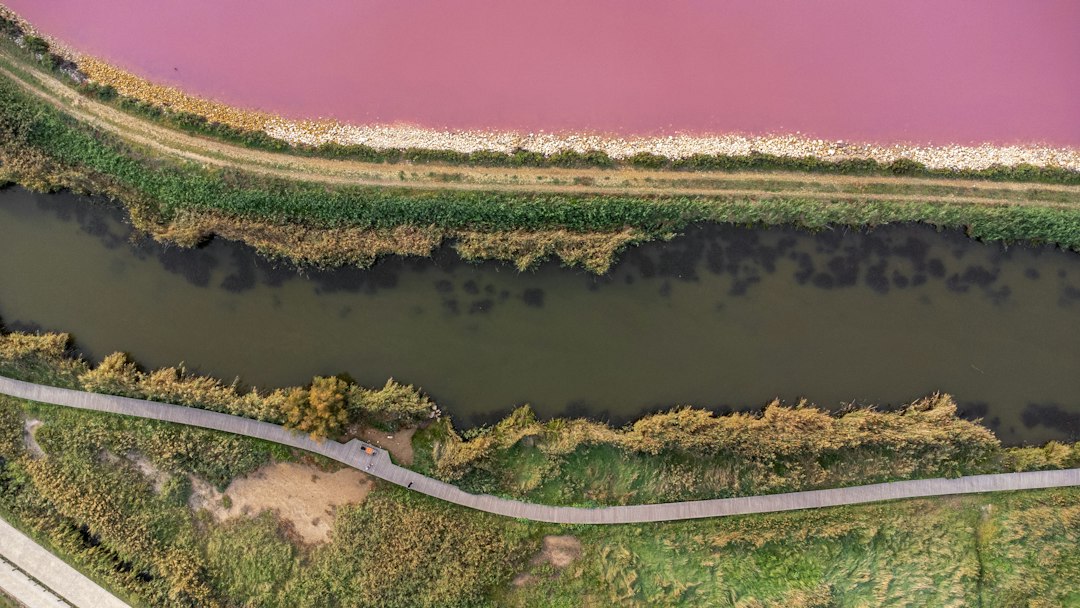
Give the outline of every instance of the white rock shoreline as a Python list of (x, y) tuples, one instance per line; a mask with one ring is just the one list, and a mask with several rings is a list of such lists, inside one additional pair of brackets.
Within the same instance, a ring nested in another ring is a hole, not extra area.
[(903, 144), (880, 145), (810, 138), (799, 135), (750, 136), (737, 134), (624, 137), (575, 133), (522, 133), (510, 131), (456, 131), (432, 129), (404, 124), (362, 126), (329, 121), (293, 121), (275, 117), (269, 120), (263, 129), (267, 134), (295, 145), (319, 145), (329, 143), (344, 145), (365, 145), (376, 149), (409, 148), (448, 150), (465, 153), (486, 150), (509, 152), (518, 149), (547, 154), (569, 149), (579, 152), (599, 149), (613, 158), (626, 158), (639, 153), (649, 153), (673, 159), (684, 158), (699, 154), (741, 156), (757, 153), (796, 158), (810, 156), (832, 161), (851, 159), (871, 159), (883, 163), (905, 158), (920, 163), (932, 169), (978, 170), (996, 166), (1010, 167), (1022, 164), (1080, 171), (1080, 149), (1033, 145), (923, 146)]
[(866, 159), (886, 164), (905, 158), (933, 169), (964, 171), (1023, 165), (1080, 172), (1080, 147), (1061, 147), (1036, 144), (998, 145), (989, 143), (974, 145), (941, 145), (856, 143), (807, 137), (800, 134), (771, 134), (767, 135), (675, 133), (663, 136), (624, 137), (597, 133), (547, 132), (533, 133), (493, 130), (446, 130), (407, 124), (356, 125), (332, 120), (292, 120), (265, 112), (235, 107), (191, 95), (175, 88), (157, 84), (70, 48), (61, 41), (44, 35), (15, 13), (0, 4), (0, 16), (16, 21), (24, 31), (47, 39), (55, 52), (78, 65), (92, 80), (115, 86), (122, 94), (163, 107), (201, 115), (208, 119), (243, 129), (258, 130), (292, 145), (363, 145), (378, 149), (413, 148), (467, 153), (485, 150), (510, 153), (517, 148), (546, 155), (569, 149), (579, 152), (598, 150), (617, 160), (645, 152), (675, 160), (696, 155), (744, 156), (757, 153), (789, 158), (812, 157), (830, 161)]

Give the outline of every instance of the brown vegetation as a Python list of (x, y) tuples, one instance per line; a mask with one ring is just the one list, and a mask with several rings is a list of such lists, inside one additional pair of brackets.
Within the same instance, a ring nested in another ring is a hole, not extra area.
[(310, 389), (296, 388), (290, 390), (284, 404), (285, 426), (308, 433), (312, 439), (319, 440), (335, 435), (342, 430), (348, 419), (346, 408), (346, 383), (337, 377), (315, 377)]
[(72, 355), (70, 334), (57, 333), (34, 334), (15, 332), (0, 335), (0, 374), (49, 384), (82, 388), (89, 391), (125, 396), (213, 410), (276, 423), (284, 423), (318, 437), (328, 437), (340, 432), (348, 422), (364, 422), (394, 429), (427, 420), (438, 415), (438, 410), (428, 397), (412, 386), (400, 384), (391, 379), (380, 389), (372, 389), (348, 383), (338, 378), (316, 378), (310, 387), (298, 387), (261, 392), (255, 389), (243, 390), (238, 383), (226, 384), (217, 379), (190, 374), (182, 365), (144, 372), (124, 353), (112, 353), (95, 367)]
[(445, 238), (447, 232), (435, 227), (421, 227), (406, 225), (386, 228), (346, 227), (313, 227), (298, 223), (281, 223), (231, 216), (208, 210), (185, 210), (167, 222), (155, 221), (136, 221), (136, 227), (146, 231), (159, 241), (176, 243), (186, 247), (194, 246), (214, 236), (245, 243), (267, 256), (318, 266), (354, 265), (363, 267), (370, 266), (380, 257), (391, 254), (409, 256), (428, 256)]
[[(508, 449), (528, 436), (538, 450), (552, 458), (569, 454), (583, 446), (607, 444), (625, 451), (655, 455), (671, 451), (708, 457), (722, 455), (759, 466), (762, 489), (767, 489), (794, 475), (808, 483), (818, 482), (825, 472), (819, 460), (828, 454), (874, 449), (888, 450), (877, 463), (899, 475), (910, 475), (925, 469), (932, 469), (960, 459), (979, 458), (996, 450), (1000, 444), (988, 428), (957, 418), (955, 402), (947, 395), (936, 395), (916, 402), (896, 414), (860, 408), (837, 416), (803, 403), (789, 408), (774, 401), (759, 414), (741, 413), (719, 416), (705, 410), (682, 408), (645, 417), (618, 431), (604, 424), (586, 420), (555, 420), (541, 424), (527, 407), (516, 410), (492, 429), (466, 442), (450, 430), (433, 448), (436, 471), (446, 479), (458, 479), (474, 467), (481, 467), (499, 451)], [(779, 462), (791, 460), (798, 471), (778, 476)]]
[(532, 268), (545, 259), (556, 256), (567, 266), (579, 266), (597, 274), (603, 274), (607, 272), (618, 253), (628, 246), (647, 239), (647, 235), (641, 230), (628, 228), (615, 232), (582, 233), (565, 230), (531, 231), (517, 230), (497, 233), (470, 231), (459, 231), (454, 233), (455, 242), (454, 247), (465, 260), (495, 259), (509, 261), (522, 271)]

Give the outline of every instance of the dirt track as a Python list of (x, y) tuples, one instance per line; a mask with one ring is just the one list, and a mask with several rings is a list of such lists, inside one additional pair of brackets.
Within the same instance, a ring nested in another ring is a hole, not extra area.
[(0, 74), (13, 80), (25, 90), (87, 124), (156, 155), (198, 163), (205, 166), (226, 167), (279, 178), (321, 183), (427, 189), (535, 192), (539, 193), (614, 194), (642, 196), (677, 195), (762, 199), (799, 197), (804, 199), (979, 204), (1018, 204), (1048, 206), (1067, 206), (1080, 203), (1080, 186), (890, 177), (874, 177), (785, 173), (758, 173), (684, 172), (586, 168), (582, 169), (469, 167), (431, 164), (384, 164), (306, 157), (260, 151), (183, 133), (126, 113), (82, 95), (48, 73), (21, 62), (5, 52), (0, 52)]

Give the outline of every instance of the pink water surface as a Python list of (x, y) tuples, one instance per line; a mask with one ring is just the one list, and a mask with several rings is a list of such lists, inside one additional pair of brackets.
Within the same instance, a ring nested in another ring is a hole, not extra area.
[(430, 127), (597, 131), (636, 134), (683, 132), (801, 133), (834, 139), (947, 143), (1020, 142), (1080, 146), (1080, 2), (1073, 0), (832, 0), (824, 3), (801, 0), (331, 0), (0, 0), (49, 34), (143, 76), (235, 105), (269, 110), (295, 118), (332, 117), (356, 123), (410, 122)]

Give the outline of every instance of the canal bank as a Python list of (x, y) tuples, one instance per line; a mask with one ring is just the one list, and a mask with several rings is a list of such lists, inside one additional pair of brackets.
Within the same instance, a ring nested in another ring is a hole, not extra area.
[(754, 409), (777, 397), (793, 403), (800, 396), (829, 409), (852, 403), (899, 405), (936, 391), (950, 392), (969, 416), (982, 417), (1007, 444), (1076, 437), (1079, 349), (1080, 271), (1075, 255), (1054, 249), (979, 243), (956, 233), (911, 224), (866, 232), (839, 228), (812, 234), (792, 229), (701, 225), (671, 242), (635, 248), (603, 278), (548, 263), (524, 274), (503, 263), (467, 264), (447, 249), (430, 259), (388, 257), (370, 269), (305, 270), (268, 262), (243, 246), (216, 240), (194, 251), (163, 246), (133, 237), (121, 211), (68, 194), (38, 195), (9, 188), (0, 193), (0, 316), (8, 330), (39, 329), (73, 332), (77, 344), (93, 361), (121, 349), (149, 368), (184, 363), (193, 370), (263, 388), (306, 383), (312, 376), (346, 372), (362, 384), (379, 387), (390, 377), (422, 387), (462, 425), (495, 420), (519, 403), (530, 403), (541, 416), (584, 415), (626, 422), (648, 411), (684, 404), (721, 409)]

